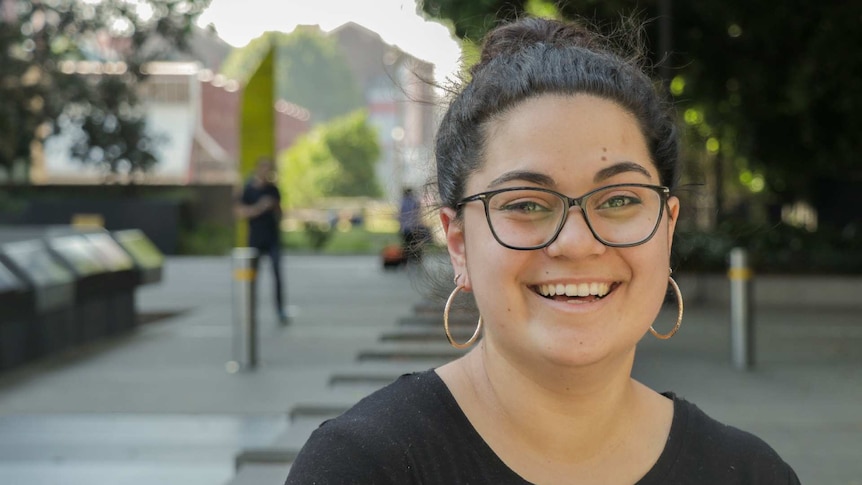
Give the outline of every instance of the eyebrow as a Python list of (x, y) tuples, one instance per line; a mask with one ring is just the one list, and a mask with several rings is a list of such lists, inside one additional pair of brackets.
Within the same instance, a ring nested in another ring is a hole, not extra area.
[(548, 187), (556, 186), (554, 180), (549, 176), (541, 173), (529, 171), (516, 170), (516, 171), (507, 172), (491, 181), (488, 187), (491, 188), (498, 186), (511, 181), (524, 181)]
[[(555, 187), (555, 181), (550, 176), (536, 172), (521, 170), (514, 170), (516, 171), (507, 172), (491, 181), (487, 188), (494, 188), (507, 182), (514, 181), (524, 181), (548, 187)], [(636, 163), (627, 161), (617, 163), (598, 171), (594, 177), (594, 182), (601, 182), (621, 173), (633, 172), (642, 174), (651, 180), (652, 177), (648, 170)]]
[(628, 161), (620, 162), (602, 169), (595, 174), (594, 179), (595, 183), (601, 182), (621, 173), (634, 172), (642, 174), (651, 180), (652, 177), (648, 170), (636, 163)]

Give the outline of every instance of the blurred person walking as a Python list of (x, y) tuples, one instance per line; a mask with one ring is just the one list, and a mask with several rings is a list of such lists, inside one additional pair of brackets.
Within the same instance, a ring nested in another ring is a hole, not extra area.
[(277, 317), (282, 324), (288, 323), (288, 316), (284, 305), (281, 266), (281, 250), (280, 223), (282, 216), (280, 192), (275, 184), (276, 176), (275, 164), (269, 157), (260, 157), (257, 162), (254, 172), (245, 185), (235, 205), (235, 212), (238, 218), (248, 220), (248, 233), (247, 246), (257, 249), (258, 255), (254, 263), (255, 272), (258, 268), (261, 255), (265, 255), (269, 257), (273, 273), (276, 310)]

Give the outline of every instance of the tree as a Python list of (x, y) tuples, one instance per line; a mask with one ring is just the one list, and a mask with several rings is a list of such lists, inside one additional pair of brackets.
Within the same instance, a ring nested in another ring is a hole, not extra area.
[[(669, 13), (672, 21), (671, 53), (656, 52), (659, 22), (648, 23), (645, 32), (653, 49), (653, 64), (670, 69), (669, 88), (686, 123), (692, 150), (714, 158), (721, 180), (727, 180), (740, 194), (742, 204), (757, 194), (768, 194), (774, 206), (802, 199), (813, 202), (822, 217), (839, 226), (858, 220), (854, 204), (853, 186), (862, 183), (862, 138), (862, 119), (862, 59), (851, 45), (862, 45), (862, 29), (858, 29), (862, 6), (859, 2), (819, 2), (800, 0), (788, 2), (708, 1), (674, 1)], [(510, 19), (531, 9), (556, 10), (550, 1), (462, 0), (426, 0), (422, 8), (428, 13), (453, 20), (456, 35), (476, 41), (501, 18)], [(670, 0), (574, 0), (559, 3), (558, 14), (568, 18), (586, 18), (610, 30), (619, 24), (620, 13), (635, 13), (643, 19), (659, 19), (661, 4), (670, 5)]]
[(277, 57), (276, 64), (278, 97), (301, 105), (311, 111), (314, 121), (322, 122), (350, 112), (363, 106), (364, 102), (360, 89), (334, 40), (324, 35), (319, 29), (311, 27), (301, 27), (290, 33), (269, 32), (251, 41), (247, 46), (234, 50), (223, 64), (222, 73), (227, 76), (242, 81), (247, 79), (270, 45), (276, 45)]
[(108, 172), (129, 174), (149, 169), (156, 161), (154, 139), (148, 132), (137, 91), (139, 83), (147, 77), (142, 67), (150, 61), (160, 59), (175, 49), (184, 49), (195, 18), (211, 0), (101, 0), (97, 2), (83, 2), (79, 0), (0, 0), (0, 101), (0, 168), (8, 172), (14, 167), (29, 164), (30, 151), (52, 134), (64, 132), (73, 137), (72, 157), (82, 162), (99, 166)]
[(379, 197), (382, 192), (376, 179), (375, 166), (380, 155), (380, 148), (377, 135), (368, 121), (368, 115), (363, 109), (315, 126), (312, 131), (302, 136), (279, 157), (279, 185), (284, 194), (286, 208), (307, 207), (317, 199), (332, 196), (356, 196)]
[(369, 124), (367, 111), (359, 110), (349, 114), (335, 119), (327, 124), (324, 136), (324, 141), (333, 156), (340, 166), (340, 175), (331, 191), (334, 195), (379, 197), (383, 194), (376, 177), (375, 166), (380, 156), (381, 150), (375, 129)]
[(323, 141), (322, 129), (318, 128), (299, 137), (291, 147), (281, 153), (278, 160), (278, 185), (283, 197), (283, 206), (290, 209), (311, 206), (315, 201), (332, 193), (332, 189), (339, 174), (339, 165)]

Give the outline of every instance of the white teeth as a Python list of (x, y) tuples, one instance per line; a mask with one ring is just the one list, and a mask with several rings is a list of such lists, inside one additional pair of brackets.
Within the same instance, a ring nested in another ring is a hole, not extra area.
[(601, 297), (609, 293), (611, 284), (607, 283), (591, 282), (593, 283), (567, 284), (543, 284), (539, 286), (539, 293), (545, 296), (550, 296), (563, 295), (575, 297), (583, 297), (592, 295)]
[(578, 294), (577, 296), (583, 297), (591, 295), (590, 294), (590, 285), (586, 283), (582, 283), (578, 285)]

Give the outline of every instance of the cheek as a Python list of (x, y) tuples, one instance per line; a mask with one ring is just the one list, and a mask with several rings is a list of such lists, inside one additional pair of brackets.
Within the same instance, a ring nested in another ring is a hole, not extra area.
[(528, 265), (529, 252), (510, 250), (500, 245), (494, 238), (483, 219), (480, 227), (473, 226), (468, 228), (465, 233), (465, 241), (466, 263), (469, 274), (473, 292), (479, 306), (487, 309), (494, 307), (495, 311), (505, 309), (515, 298), (516, 293), (520, 290), (519, 280)]
[(633, 278), (639, 286), (638, 294), (642, 295), (645, 305), (651, 306), (655, 305), (660, 307), (667, 289), (668, 279), (671, 274), (667, 247), (667, 236), (658, 237), (658, 233), (655, 238), (645, 245), (636, 249), (642, 249), (631, 254), (629, 260), (633, 273)]

